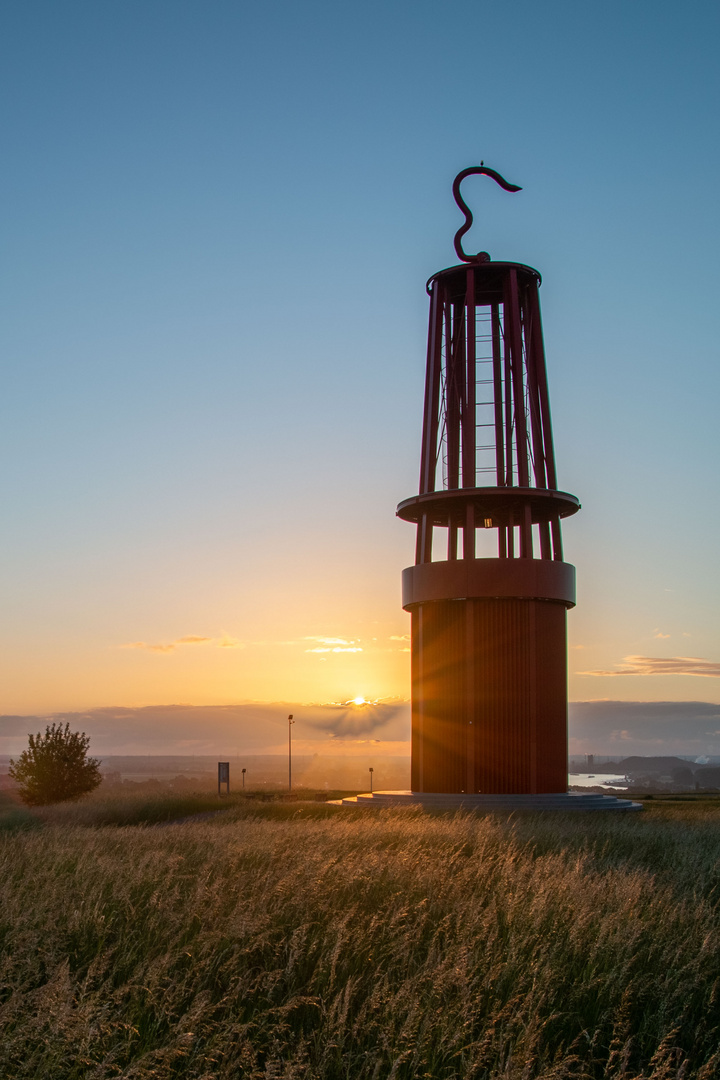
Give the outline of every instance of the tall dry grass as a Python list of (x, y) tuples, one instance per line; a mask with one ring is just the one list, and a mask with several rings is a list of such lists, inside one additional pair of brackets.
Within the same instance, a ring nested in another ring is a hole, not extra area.
[(347, 1078), (633, 1078), (714, 1080), (720, 1073), (720, 968), (718, 902), (720, 882), (720, 819), (717, 810), (661, 808), (641, 815), (496, 818), (431, 816), (404, 811), (362, 812), (313, 808), (239, 806), (210, 821), (146, 828), (47, 825), (0, 836), (0, 1075), (19, 1078)]

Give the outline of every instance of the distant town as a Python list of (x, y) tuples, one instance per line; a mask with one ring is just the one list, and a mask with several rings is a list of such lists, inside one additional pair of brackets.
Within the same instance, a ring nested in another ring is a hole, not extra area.
[[(720, 757), (629, 756), (625, 758), (589, 754), (571, 756), (569, 760), (569, 789), (586, 791), (628, 791), (642, 793), (720, 792)], [(104, 786), (143, 790), (169, 789), (184, 792), (213, 789), (217, 783), (218, 756), (131, 756), (105, 755), (101, 765)], [(410, 787), (410, 757), (379, 757), (367, 762), (357, 757), (325, 756), (315, 754), (293, 756), (293, 784), (297, 789), (326, 790), (364, 790), (370, 787), (370, 767), (373, 771), (374, 790), (404, 790)], [(229, 757), (231, 790), (281, 792), (288, 788), (288, 761), (285, 755), (233, 755)], [(0, 790), (10, 791), (15, 785), (7, 773), (11, 755), (0, 755)]]

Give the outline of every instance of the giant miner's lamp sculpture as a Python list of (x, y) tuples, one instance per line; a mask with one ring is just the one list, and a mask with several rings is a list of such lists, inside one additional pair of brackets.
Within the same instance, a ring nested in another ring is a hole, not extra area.
[(466, 219), (454, 238), (460, 264), (435, 273), (429, 280), (430, 310), (419, 494), (399, 504), (397, 516), (417, 525), (416, 564), (403, 572), (403, 605), (412, 618), (412, 792), (359, 796), (358, 801), (419, 801), (425, 803), (631, 809), (640, 806), (606, 795), (567, 795), (567, 664), (566, 611), (575, 605), (575, 568), (563, 560), (561, 521), (581, 509), (577, 497), (558, 489), (538, 291), (541, 274), (527, 265), (491, 261), (489, 254), (466, 255), (461, 242), (473, 219), (461, 193), (462, 182), (470, 175), (487, 175), (510, 193), (521, 190), (482, 164), (462, 171), (454, 181), (453, 194)]
[(554, 793), (567, 791), (567, 681), (566, 610), (575, 605), (575, 568), (563, 560), (560, 521), (580, 509), (576, 496), (558, 490), (538, 293), (540, 273), (522, 264), (491, 261), (487, 252), (466, 256), (461, 243), (473, 220), (459, 188), (469, 174), (487, 174), (508, 191), (521, 190), (484, 166), (464, 170), (456, 177), (452, 191), (467, 220), (455, 236), (455, 250), (463, 264), (436, 273), (427, 284), (431, 300), (419, 495), (400, 504), (397, 515), (417, 524), (416, 564), (403, 572), (403, 605), (412, 617), (412, 790), (419, 792), (476, 793)]

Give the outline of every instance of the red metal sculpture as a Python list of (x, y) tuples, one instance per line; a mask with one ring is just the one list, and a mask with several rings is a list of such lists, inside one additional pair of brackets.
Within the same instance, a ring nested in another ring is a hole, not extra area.
[[(575, 568), (563, 561), (560, 520), (581, 508), (577, 499), (557, 487), (538, 290), (540, 274), (526, 265), (492, 261), (486, 252), (466, 256), (461, 241), (473, 218), (459, 191), (462, 181), (471, 174), (489, 175), (508, 191), (521, 190), (482, 164), (462, 171), (454, 181), (453, 194), (466, 219), (454, 240), (462, 264), (438, 272), (429, 280), (430, 314), (419, 495), (400, 503), (397, 516), (417, 524), (416, 564), (403, 572), (403, 607), (412, 614), (412, 789), (416, 792), (477, 793), (555, 793), (567, 790), (567, 737), (566, 610), (575, 604)], [(437, 531), (442, 534), (442, 551), (437, 548)]]

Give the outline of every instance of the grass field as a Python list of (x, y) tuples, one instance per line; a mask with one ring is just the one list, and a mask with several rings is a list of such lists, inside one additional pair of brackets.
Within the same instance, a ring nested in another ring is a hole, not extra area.
[(151, 824), (216, 809), (216, 797), (109, 799), (99, 795), (85, 802), (29, 813), (9, 807), (0, 812), (0, 1076), (11, 1078), (333, 1078), (628, 1078), (715, 1080), (720, 1074), (720, 803), (709, 800), (649, 802), (643, 814), (493, 817), (425, 815), (408, 810), (356, 811), (310, 803), (261, 803), (236, 799), (218, 816), (172, 824)]

